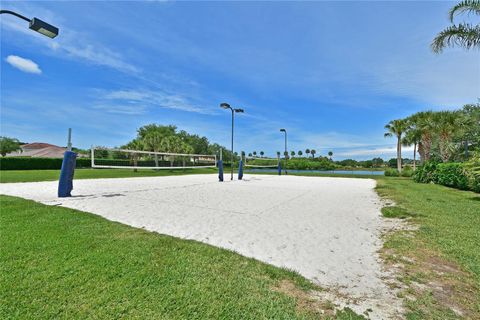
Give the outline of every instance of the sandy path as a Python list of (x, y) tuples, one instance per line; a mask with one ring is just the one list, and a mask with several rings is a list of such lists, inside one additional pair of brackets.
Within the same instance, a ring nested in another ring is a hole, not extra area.
[(382, 280), (385, 275), (381, 268), (377, 252), (382, 246), (380, 235), (383, 222), (380, 213), (381, 202), (374, 190), (375, 181), (370, 179), (250, 175), (243, 181), (219, 183), (215, 175), (190, 175), (182, 176), (111, 179), (79, 180), (74, 181), (74, 197), (61, 199), (56, 197), (57, 182), (48, 182), (0, 184), (0, 193), (26, 198), (52, 205), (59, 205), (97, 214), (111, 220), (182, 238), (192, 239), (233, 250), (247, 256), (278, 266), (293, 269), (322, 286), (335, 289), (357, 302), (349, 307), (361, 313), (369, 308), (374, 309), (370, 314), (373, 320), (393, 317), (400, 309), (400, 303), (393, 295)]

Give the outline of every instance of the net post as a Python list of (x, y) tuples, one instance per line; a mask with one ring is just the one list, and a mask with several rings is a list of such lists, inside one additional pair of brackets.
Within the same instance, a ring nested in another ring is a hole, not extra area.
[(238, 180), (242, 180), (243, 176), (243, 162), (242, 157), (241, 155), (239, 163), (238, 176)]
[(92, 144), (91, 149), (91, 168), (94, 168), (94, 147)]
[(58, 197), (71, 197), (71, 191), (73, 188), (73, 180), (77, 154), (71, 151), (65, 151), (61, 169), (58, 188)]
[(223, 160), (219, 160), (218, 163), (218, 169), (219, 173), (218, 178), (219, 178), (219, 182), (223, 182), (224, 181), (223, 172)]
[(277, 156), (277, 162), (278, 160), (277, 164), (278, 163), (277, 167), (278, 171), (278, 175), (281, 176), (281, 172), (282, 170), (280, 158), (281, 157)]

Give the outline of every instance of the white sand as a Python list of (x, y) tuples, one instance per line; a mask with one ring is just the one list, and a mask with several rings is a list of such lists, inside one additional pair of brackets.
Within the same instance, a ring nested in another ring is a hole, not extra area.
[(360, 313), (369, 308), (374, 309), (370, 314), (372, 319), (396, 318), (401, 310), (400, 303), (381, 278), (390, 276), (383, 271), (377, 252), (382, 246), (380, 235), (384, 223), (380, 215), (381, 202), (374, 190), (375, 181), (370, 179), (250, 175), (242, 181), (218, 183), (216, 175), (189, 175), (183, 176), (85, 180), (75, 180), (72, 198), (56, 198), (57, 182), (0, 184), (0, 193), (34, 200), (46, 204), (63, 206), (97, 214), (111, 220), (182, 238), (198, 240), (213, 245), (233, 250), (241, 254), (281, 267), (292, 269), (322, 286), (347, 297), (341, 301)]

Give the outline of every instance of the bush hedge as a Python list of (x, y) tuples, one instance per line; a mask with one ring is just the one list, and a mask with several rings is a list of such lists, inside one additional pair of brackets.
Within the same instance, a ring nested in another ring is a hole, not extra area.
[(480, 159), (477, 157), (465, 163), (444, 163), (428, 162), (418, 168), (415, 172), (413, 176), (414, 181), (421, 183), (434, 183), (463, 190), (469, 190), (480, 193)]
[(397, 169), (391, 168), (387, 168), (384, 173), (385, 176), (398, 177), (399, 175), (399, 173)]
[(430, 162), (426, 162), (421, 166), (417, 168), (413, 176), (414, 181), (420, 183), (428, 183), (433, 182), (435, 170), (436, 172), (437, 162), (433, 161), (428, 161)]
[(467, 183), (470, 190), (480, 193), (480, 154), (476, 153), (478, 154), (469, 161), (465, 163), (464, 163), (463, 167), (465, 175), (467, 178)]
[(400, 174), (396, 168), (386, 168), (385, 172), (384, 170), (384, 174), (385, 176), (398, 177), (400, 176), (405, 177), (410, 177), (412, 176), (414, 172), (412, 168), (408, 165), (404, 167), (401, 173)]
[(463, 164), (459, 163), (441, 163), (438, 164), (434, 173), (433, 174), (433, 181), (434, 183), (463, 190), (468, 190), (468, 179), (465, 173), (463, 168)]
[(296, 159), (294, 160), (288, 160), (287, 169), (294, 170), (333, 170), (336, 168), (335, 164), (330, 161), (326, 160), (314, 160), (300, 159)]
[[(61, 169), (63, 158), (43, 158), (21, 157), (0, 157), (0, 170), (36, 170), (57, 169)], [(90, 159), (84, 158), (77, 158), (76, 163), (76, 168), (90, 168), (91, 164)]]

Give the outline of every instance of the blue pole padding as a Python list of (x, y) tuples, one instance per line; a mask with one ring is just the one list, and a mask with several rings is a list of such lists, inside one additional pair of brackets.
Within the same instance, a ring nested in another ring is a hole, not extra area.
[(241, 159), (239, 162), (238, 178), (238, 180), (242, 180), (243, 176), (243, 162)]
[(61, 169), (58, 190), (58, 197), (71, 197), (71, 192), (73, 188), (73, 180), (77, 154), (71, 151), (65, 151)]
[(279, 160), (278, 165), (278, 175), (281, 176), (282, 166), (281, 168), (281, 163)]
[(224, 181), (223, 172), (223, 160), (219, 160), (218, 163), (219, 177), (218, 175), (219, 181), (219, 182), (223, 182)]

